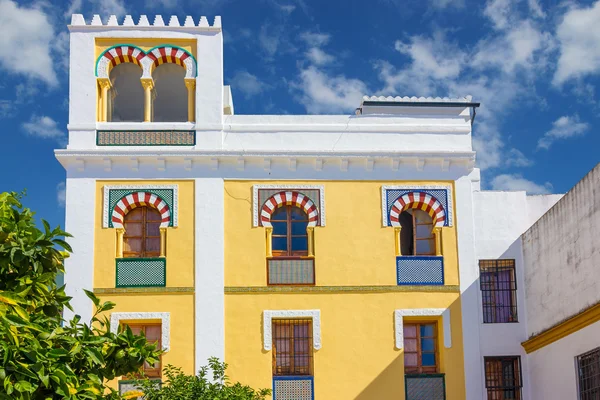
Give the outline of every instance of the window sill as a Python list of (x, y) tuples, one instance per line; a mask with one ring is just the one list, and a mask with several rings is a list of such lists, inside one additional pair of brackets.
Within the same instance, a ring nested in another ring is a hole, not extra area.
[(139, 130), (137, 131), (158, 130), (156, 131), (165, 130), (194, 130), (197, 124), (190, 122), (96, 122), (96, 130), (117, 130), (115, 131), (123, 130), (132, 131)]

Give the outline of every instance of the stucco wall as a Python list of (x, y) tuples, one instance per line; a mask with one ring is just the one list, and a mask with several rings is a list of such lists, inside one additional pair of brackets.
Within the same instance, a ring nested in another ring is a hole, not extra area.
[(591, 325), (536, 351), (529, 355), (529, 371), (531, 386), (536, 389), (532, 391), (532, 400), (564, 399), (578, 399), (577, 389), (578, 381), (575, 357), (600, 346), (600, 321)]
[(600, 163), (553, 207), (544, 215), (523, 236), (525, 264), (529, 266), (525, 275), (528, 324), (528, 336), (534, 335), (574, 315), (600, 300), (600, 275), (597, 270), (600, 263), (600, 241), (599, 237), (600, 221)]

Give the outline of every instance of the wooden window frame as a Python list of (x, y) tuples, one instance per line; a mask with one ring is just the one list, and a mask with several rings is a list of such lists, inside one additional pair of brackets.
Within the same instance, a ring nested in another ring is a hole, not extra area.
[[(405, 363), (404, 371), (406, 375), (417, 374), (438, 374), (440, 370), (440, 359), (438, 327), (437, 321), (405, 321), (403, 325), (403, 330), (408, 326), (413, 325), (417, 327), (416, 332), (417, 337), (408, 337), (404, 336), (404, 339), (416, 339), (417, 343), (417, 352), (407, 351), (406, 345), (403, 346), (405, 353), (417, 353), (417, 367), (407, 367)], [(423, 354), (421, 342), (421, 338), (433, 339), (434, 345), (434, 351), (425, 353), (433, 353), (435, 358), (435, 366), (422, 366), (422, 356)], [(420, 327), (424, 325), (433, 325), (433, 330), (434, 336), (430, 337), (429, 336), (423, 337), (421, 335), (421, 331)]]
[[(314, 355), (313, 350), (314, 341), (313, 334), (313, 323), (312, 319), (298, 318), (299, 319), (288, 318), (286, 319), (272, 319), (272, 372), (273, 376), (313, 376), (314, 371), (313, 366)], [(276, 336), (276, 326), (285, 324), (291, 326), (302, 325), (307, 324), (308, 345), (307, 343), (308, 370), (307, 373), (296, 373), (294, 364), (296, 356), (296, 353), (294, 341), (294, 328), (290, 329), (290, 335), (288, 348), (290, 349), (289, 353), (290, 368), (290, 373), (283, 373), (278, 371), (277, 362), (277, 356), (278, 352), (277, 345), (277, 339), (282, 340)]]
[[(441, 239), (439, 230), (442, 228), (436, 228), (433, 223), (433, 219), (426, 213), (422, 211), (430, 217), (432, 222), (424, 223), (418, 223), (414, 214), (414, 210), (423, 211), (418, 209), (409, 209), (402, 212), (401, 215), (405, 213), (410, 216), (412, 228), (412, 236), (411, 240), (412, 246), (412, 254), (403, 254), (401, 250), (402, 248), (402, 237), (401, 232), (402, 226), (395, 228), (396, 236), (396, 255), (399, 256), (417, 257), (424, 256), (441, 256)], [(430, 241), (430, 252), (424, 253), (417, 253), (417, 241)], [(426, 226), (431, 228), (428, 237), (417, 237), (417, 228), (421, 226)]]
[[(520, 356), (492, 356), (488, 357), (484, 357), (485, 381), (485, 384), (488, 400), (502, 400), (506, 399), (515, 400), (522, 400), (522, 391), (523, 383)], [(506, 385), (504, 373), (504, 365), (508, 363), (512, 363), (513, 373), (512, 381), (514, 381), (515, 385)], [(500, 363), (499, 371), (492, 371), (492, 363)], [(506, 392), (511, 393), (511, 397), (505, 397)], [(492, 385), (497, 380), (499, 381), (500, 385)]]
[[(292, 205), (287, 205), (280, 207), (273, 212), (273, 215), (282, 212), (282, 209), (285, 209), (286, 216), (285, 223), (286, 221), (286, 234), (282, 235), (273, 233), (271, 235), (271, 241), (270, 245), (272, 254), (270, 258), (287, 259), (297, 259), (309, 257), (310, 242), (311, 238), (307, 231), (302, 235), (292, 235), (292, 223), (306, 223), (308, 226), (309, 220), (308, 216), (302, 208)], [(292, 238), (301, 238), (306, 238), (307, 246), (307, 250), (294, 251), (292, 247)], [(274, 250), (272, 244), (274, 238), (283, 238), (284, 236), (287, 240), (287, 250), (284, 251), (280, 250)], [(291, 220), (292, 209), (296, 209), (301, 211), (305, 217), (305, 219), (299, 220)], [(282, 220), (272, 220), (272, 224), (280, 222), (285, 222)]]
[[(148, 206), (141, 206), (133, 209), (124, 216), (123, 225), (124, 229), (123, 234), (123, 245), (122, 258), (157, 258), (163, 256), (164, 252), (163, 245), (164, 238), (160, 224), (163, 221), (159, 211), (152, 207)], [(127, 251), (124, 250), (126, 241), (131, 238), (132, 239), (141, 239), (141, 252)], [(141, 224), (142, 227), (141, 232), (141, 236), (127, 236), (126, 224)], [(159, 243), (159, 251), (148, 251), (146, 248), (146, 239), (158, 239)], [(147, 223), (157, 223), (159, 227), (159, 235), (147, 235)], [(132, 212), (141, 209), (142, 211), (142, 219), (138, 221), (127, 221), (127, 217)], [(157, 219), (148, 219), (148, 210), (152, 210), (152, 213), (157, 215)]]
[[(145, 361), (140, 368), (140, 372), (131, 374), (131, 377), (138, 379), (141, 379), (145, 377), (152, 378), (162, 378), (162, 353), (157, 362), (158, 366), (153, 368), (149, 366), (147, 368)], [(141, 328), (141, 332), (146, 336), (146, 328), (151, 326), (154, 327), (158, 326), (160, 330), (161, 334), (157, 341), (153, 342), (155, 345), (157, 350), (162, 350), (162, 330), (163, 328), (162, 323), (154, 323), (134, 322), (128, 323), (123, 321), (120, 325), (127, 326), (131, 329), (136, 328)]]

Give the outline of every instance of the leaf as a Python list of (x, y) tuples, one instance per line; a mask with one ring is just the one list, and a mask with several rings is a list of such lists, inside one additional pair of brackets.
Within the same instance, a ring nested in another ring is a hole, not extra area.
[(24, 300), (20, 298), (13, 293), (4, 291), (0, 291), (0, 302), (11, 305), (17, 305), (21, 302)]
[(48, 356), (54, 358), (58, 358), (66, 356), (69, 354), (66, 350), (62, 349), (53, 349), (48, 352)]
[(43, 227), (44, 225), (45, 235), (48, 236), (49, 236), (51, 232), (50, 226), (48, 222), (44, 219), (42, 219)]
[(66, 250), (72, 253), (73, 253), (73, 251), (70, 245), (65, 241), (61, 239), (53, 239), (52, 241), (53, 243), (62, 247)]
[(104, 363), (104, 359), (100, 351), (97, 349), (93, 347), (86, 347), (85, 349), (84, 347), (84, 351), (95, 363), (99, 364), (103, 364)]
[(100, 303), (100, 299), (95, 296), (94, 293), (85, 289), (83, 289), (88, 298), (90, 298), (93, 302), (96, 307), (98, 307)]

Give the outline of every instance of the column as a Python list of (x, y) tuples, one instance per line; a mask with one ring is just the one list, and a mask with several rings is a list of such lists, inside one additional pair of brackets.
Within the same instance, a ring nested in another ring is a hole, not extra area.
[(100, 98), (100, 106), (98, 118), (99, 122), (107, 122), (108, 116), (107, 109), (108, 111), (108, 91), (111, 86), (110, 80), (106, 78), (99, 78), (98, 81), (101, 89)]
[(141, 82), (144, 89), (144, 100), (145, 98), (144, 107), (144, 122), (152, 122), (152, 90), (154, 87), (153, 78), (141, 78)]
[(185, 84), (187, 89), (188, 99), (187, 104), (188, 102), (188, 122), (195, 122), (195, 92), (196, 82), (195, 77), (191, 79), (185, 79)]

